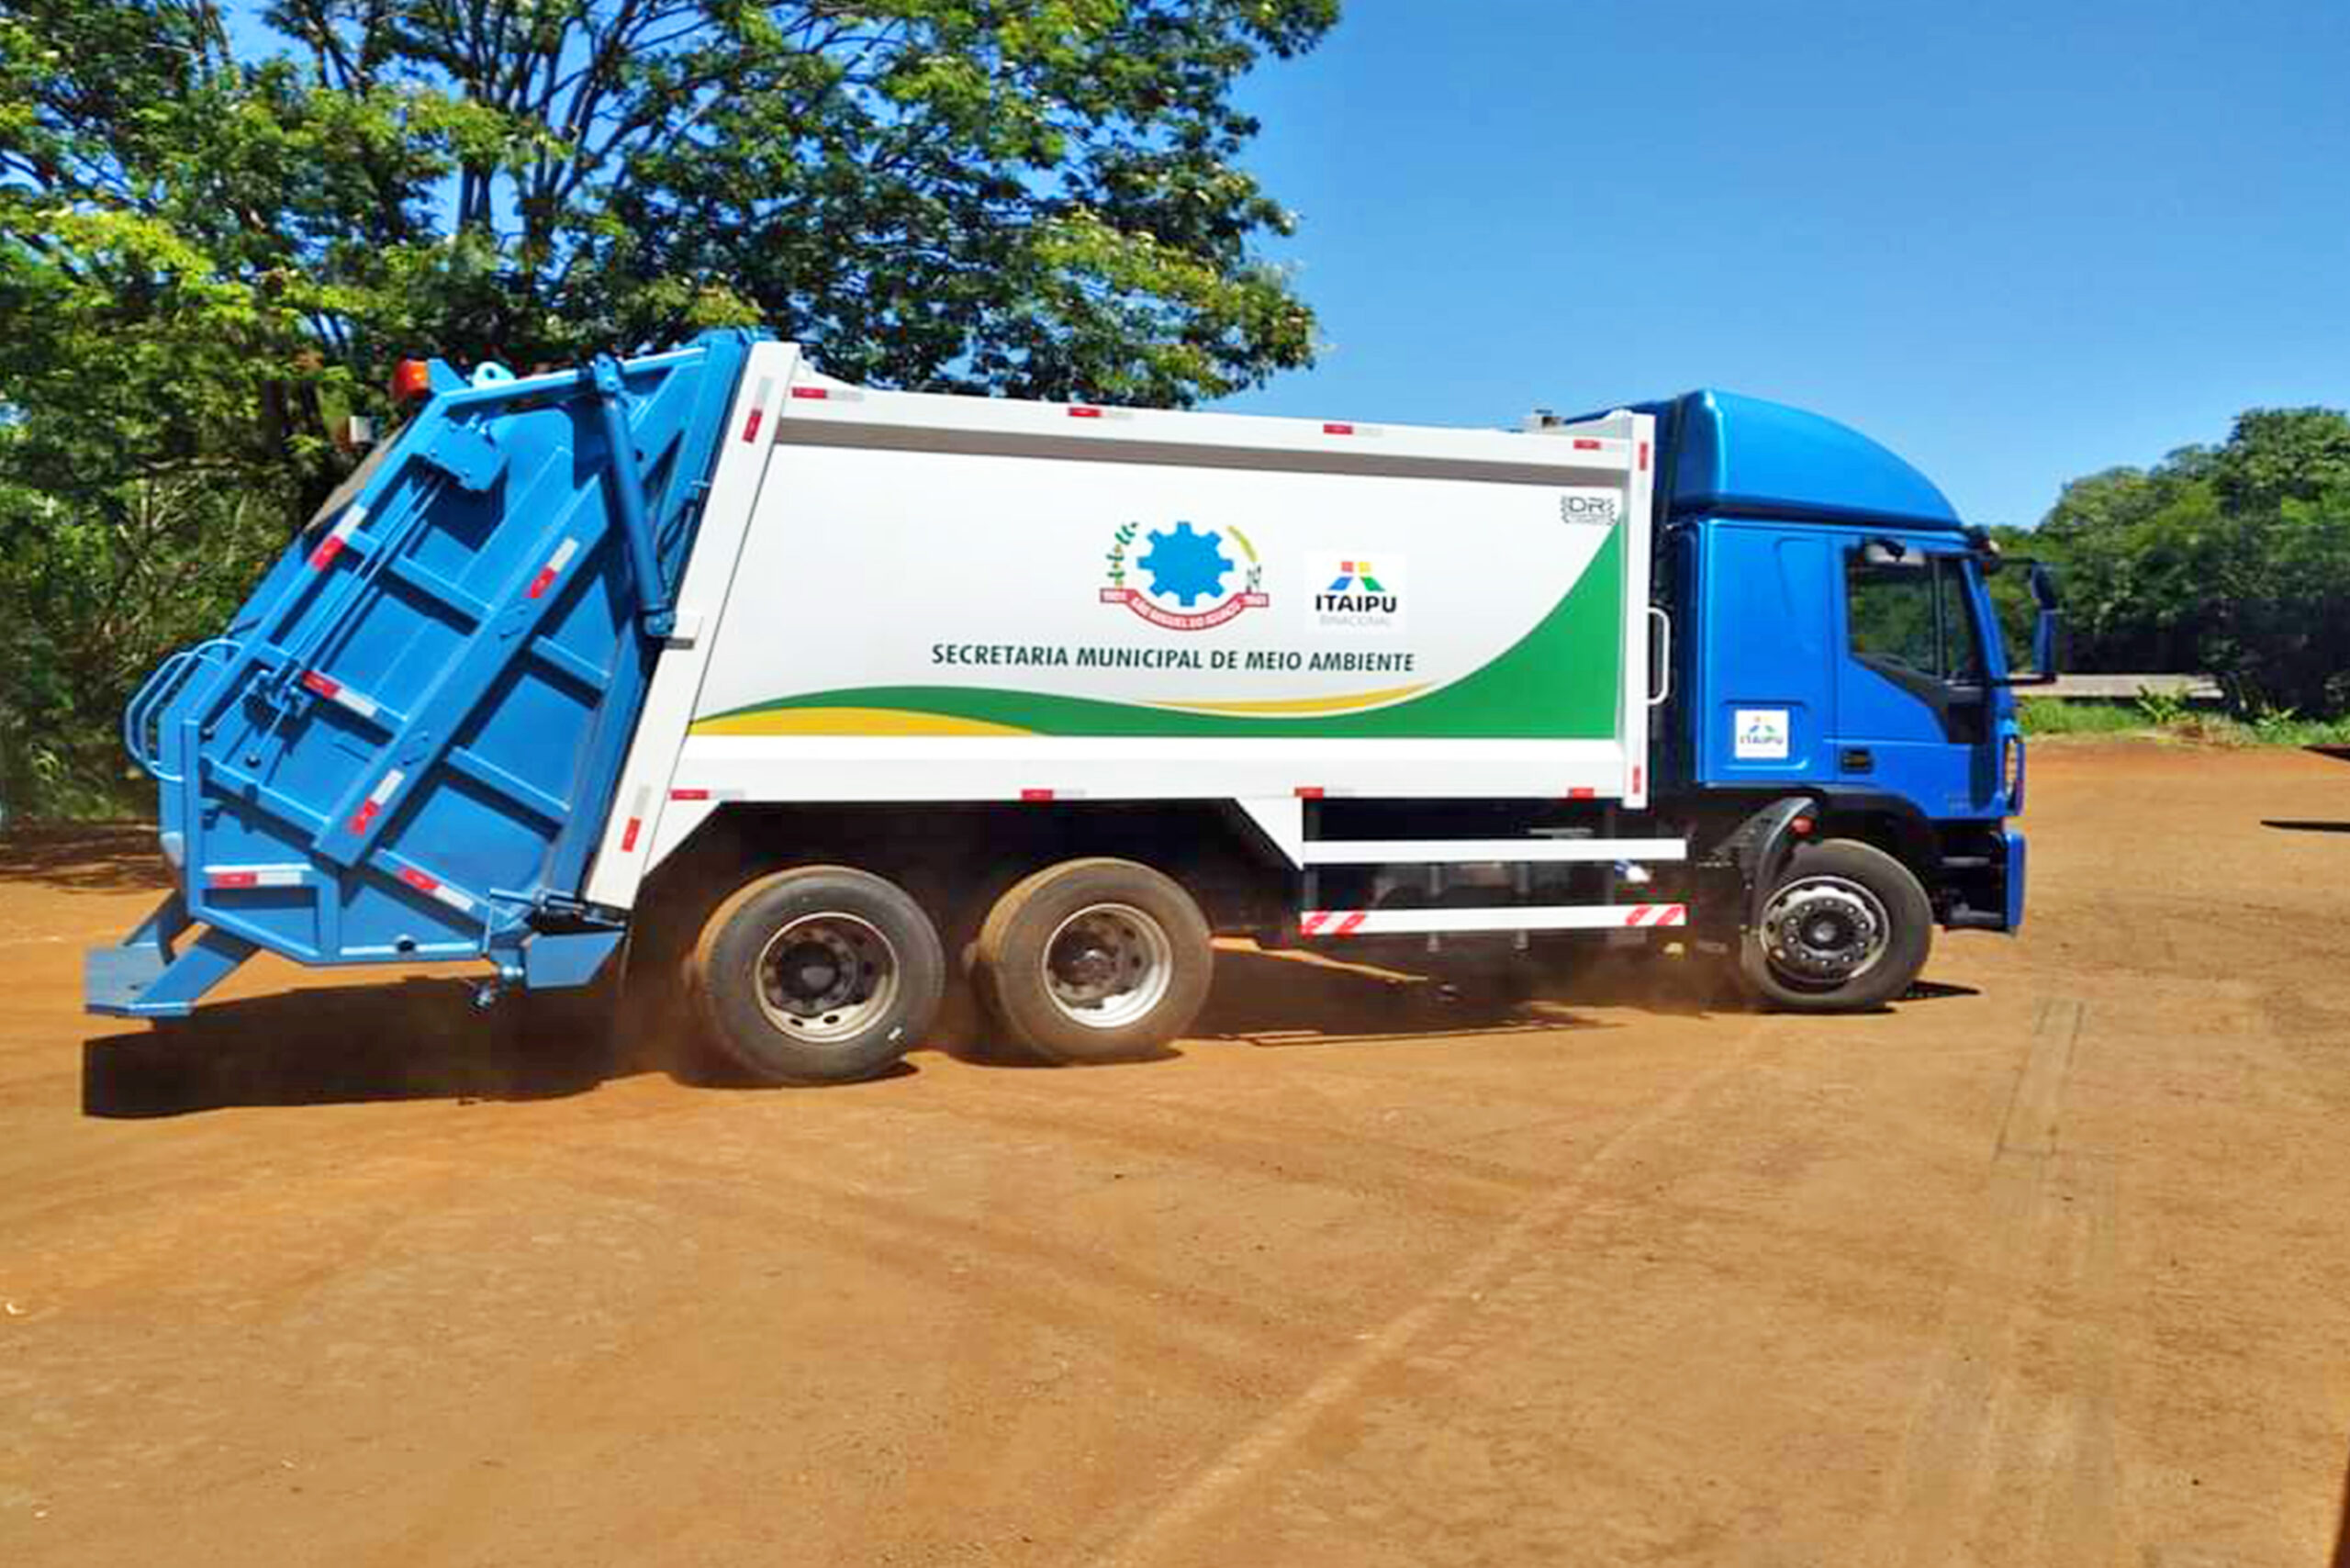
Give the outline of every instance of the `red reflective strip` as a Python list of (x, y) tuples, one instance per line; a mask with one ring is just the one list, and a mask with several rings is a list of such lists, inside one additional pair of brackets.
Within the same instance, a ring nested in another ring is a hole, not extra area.
[(1568, 793), (1568, 798), (1572, 800), (1585, 800), (1595, 798), (1596, 790), (1591, 787), (1572, 787)]
[(215, 872), (209, 879), (212, 887), (221, 889), (252, 888), (260, 885), (258, 873), (250, 871)]
[(1574, 450), (1590, 451), (1601, 450), (1602, 441), (1590, 438), (1575, 438), (1572, 443)]
[(555, 567), (549, 566), (541, 571), (528, 588), (526, 597), (532, 599), (540, 599), (553, 584), (558, 574)]
[(1079, 419), (1100, 419), (1102, 415), (1102, 409), (1097, 407), (1086, 406), (1072, 406), (1067, 409), (1068, 417)]
[(1026, 788), (1020, 790), (1019, 799), (1024, 802), (1050, 802), (1054, 798), (1054, 791), (1049, 789)]
[(430, 893), (435, 891), (441, 885), (437, 879), (423, 872), (411, 868), (400, 869), (399, 876), (401, 880), (419, 890)]
[(706, 801), (711, 798), (711, 790), (699, 788), (680, 788), (672, 790), (670, 797), (673, 801)]
[(626, 823), (621, 846), (622, 853), (632, 852), (641, 830), (642, 822), (640, 818), (632, 817)]
[(741, 440), (747, 442), (755, 440), (760, 428), (763, 417), (763, 409), (754, 405), (748, 415)]
[(305, 673), (301, 682), (305, 687), (322, 697), (334, 699), (341, 689), (340, 684), (317, 670)]
[(1366, 922), (1368, 911), (1356, 911), (1347, 914), (1332, 934), (1337, 936), (1344, 936), (1351, 935)]
[(1301, 916), (1300, 928), (1302, 934), (1309, 935), (1316, 934), (1324, 924), (1330, 919), (1329, 912), (1311, 912)]
[(349, 822), (349, 831), (354, 834), (364, 834), (380, 810), (380, 804), (373, 800), (363, 803)]
[(323, 569), (330, 565), (343, 547), (344, 541), (330, 532), (319, 545), (309, 558), (309, 566), (314, 569)]
[(1341, 436), (1356, 434), (1356, 428), (1353, 424), (1345, 422), (1325, 422), (1321, 427), (1324, 434)]
[(829, 396), (829, 389), (821, 386), (801, 386), (791, 388), (790, 396), (795, 398), (806, 400), (826, 400)]
[(1324, 787), (1316, 786), (1298, 786), (1293, 792), (1296, 798), (1303, 800), (1317, 800), (1325, 798), (1326, 791)]
[(1625, 922), (1628, 926), (1640, 926), (1655, 906), (1646, 905), (1634, 906)]
[(1644, 441), (1639, 443), (1638, 452), (1638, 461), (1639, 468), (1644, 472), (1648, 469), (1649, 464), (1650, 443)]
[(1636, 795), (1641, 792), (1644, 772), (1644, 768), (1637, 764), (1633, 770), (1631, 779), (1631, 792)]

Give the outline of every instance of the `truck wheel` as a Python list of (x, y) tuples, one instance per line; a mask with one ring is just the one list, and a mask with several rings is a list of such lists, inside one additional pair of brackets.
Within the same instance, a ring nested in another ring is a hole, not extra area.
[(940, 940), (931, 919), (902, 890), (878, 876), (845, 867), (821, 866), (789, 869), (750, 882), (717, 907), (704, 925), (688, 965), (688, 988), (710, 1039), (731, 1061), (763, 1081), (779, 1083), (838, 1082), (871, 1077), (900, 1058), (932, 1024), (942, 997), (946, 966)]
[(1147, 867), (1115, 858), (1089, 858), (1064, 862), (1035, 873), (1012, 888), (993, 905), (975, 946), (975, 978), (980, 995), (1019, 1046), (1055, 1062), (1099, 1062), (1149, 1055), (1183, 1033), (1204, 1004), (1212, 979), (1213, 953), (1208, 924), (1192, 898), (1173, 880)]
[(1780, 882), (1763, 902), (1762, 916), (1741, 944), (1740, 970), (1750, 988), (1770, 1002), (1796, 1012), (1833, 1013), (1872, 1010), (1904, 993), (1920, 972), (1931, 946), (1933, 916), (1929, 898), (1915, 876), (1895, 857), (1865, 843), (1840, 838), (1797, 848)]

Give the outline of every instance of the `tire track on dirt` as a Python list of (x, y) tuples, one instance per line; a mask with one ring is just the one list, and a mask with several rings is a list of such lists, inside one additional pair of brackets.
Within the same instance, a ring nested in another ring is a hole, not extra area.
[(982, 1293), (1033, 1320), (1071, 1327), (1112, 1320), (1121, 1335), (1147, 1341), (1155, 1361), (1218, 1384), (1274, 1358), (1292, 1336), (1256, 1302), (1207, 1290), (1192, 1281), (1149, 1272), (1095, 1251), (1061, 1245), (1002, 1221), (931, 1211), (914, 1203), (795, 1170), (794, 1185), (812, 1201), (798, 1203), (725, 1181), (722, 1170), (656, 1148), (576, 1150), (562, 1163), (574, 1179), (596, 1190), (673, 1198), (680, 1183), (692, 1184), (697, 1220), (712, 1215), (790, 1224), (792, 1238), (937, 1286), (942, 1297)]
[[(704, 1257), (724, 1257), (749, 1280), (783, 1271), (773, 1289), (794, 1290), (793, 1278), (871, 1270), (899, 1282), (896, 1298), (934, 1327), (927, 1419), (910, 1435), (881, 1414), (848, 1422), (857, 1451), (878, 1443), (928, 1484), (942, 1484), (940, 1465), (1020, 1479), (1023, 1453), (995, 1450), (1005, 1426), (1005, 1401), (1053, 1372), (1051, 1347), (1125, 1369), (1186, 1408), (1258, 1395), (1297, 1357), (1324, 1342), (1314, 1317), (1214, 1287), (1216, 1273), (1166, 1274), (983, 1211), (973, 1215), (957, 1170), (928, 1167), (912, 1191), (882, 1191), (811, 1170), (765, 1146), (685, 1152), (632, 1138), (567, 1148), (539, 1161), (538, 1169), (596, 1204), (621, 1200), (657, 1225), (665, 1212), (701, 1238)], [(690, 1371), (701, 1353), (650, 1309), (614, 1350), (592, 1361), (526, 1370), (487, 1447), (520, 1446), (535, 1434), (590, 1429), (630, 1389)], [(454, 1469), (415, 1503), (395, 1542), (367, 1560), (387, 1563), (441, 1560), (495, 1517), (510, 1479), (494, 1471)], [(698, 1303), (699, 1329), (733, 1343), (759, 1315), (738, 1290), (704, 1295), (691, 1277), (657, 1286), (653, 1300)], [(1094, 1417), (1105, 1442), (1123, 1416), (1106, 1408)], [(770, 1180), (778, 1165), (789, 1170), (788, 1188), (747, 1184)]]
[(1599, 1177), (1638, 1145), (1742, 1070), (1767, 1034), (1772, 1020), (1755, 1017), (1706, 1070), (1661, 1098), (1605, 1139), (1572, 1172), (1527, 1206), (1398, 1315), (1360, 1338), (1357, 1346), (1180, 1483), (1174, 1491), (1137, 1520), (1069, 1558), (1091, 1568), (1136, 1568), (1167, 1556), (1222, 1506), (1270, 1473), (1324, 1417), (1350, 1400), (1375, 1373), (1403, 1360), (1440, 1321), (1508, 1279), (1545, 1236), (1587, 1204)]
[[(1372, 1138), (1318, 1125), (1300, 1125), (1290, 1137), (1225, 1130), (1222, 1108), (1209, 1108), (1187, 1118), (1175, 1107), (1151, 1101), (1118, 1102), (1008, 1089), (990, 1089), (984, 1101), (934, 1104), (942, 1114), (1009, 1131), (1048, 1132), (1190, 1163), (1233, 1167), (1273, 1182), (1322, 1187), (1346, 1193), (1423, 1205), (1457, 1218), (1483, 1219), (1542, 1184), (1537, 1177), (1472, 1157)], [(1408, 1166), (1440, 1168), (1405, 1179), (1394, 1172)], [(1331, 1158), (1330, 1149), (1356, 1151), (1354, 1160)]]
[[(2065, 1143), (2065, 1092), (2077, 1060), (2087, 1014), (2081, 1002), (2061, 998), (2042, 1002), (2010, 1102), (1994, 1141), (1977, 1255), (1950, 1288), (1935, 1350), (1888, 1485), (1875, 1559), (1916, 1567), (1976, 1559), (1971, 1543), (1986, 1533), (1996, 1539), (1982, 1560), (2087, 1564), (2113, 1562), (2121, 1549), (2120, 1484), (2114, 1418), (2119, 1368), (2112, 1322), (2120, 1268), (2114, 1171)], [(2031, 1462), (2037, 1485), (2015, 1495), (2039, 1502), (2023, 1518), (1998, 1506), (2001, 1470), (2020, 1455)], [(2051, 1381), (2049, 1360), (2068, 1375)], [(2028, 1327), (2042, 1342), (2024, 1345)]]

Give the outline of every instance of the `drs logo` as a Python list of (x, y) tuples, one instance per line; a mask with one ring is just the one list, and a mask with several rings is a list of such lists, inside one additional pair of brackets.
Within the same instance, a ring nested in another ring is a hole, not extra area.
[(1570, 526), (1579, 527), (1609, 528), (1615, 525), (1620, 516), (1620, 496), (1613, 490), (1595, 488), (1569, 488), (1560, 496), (1560, 512), (1562, 521)]

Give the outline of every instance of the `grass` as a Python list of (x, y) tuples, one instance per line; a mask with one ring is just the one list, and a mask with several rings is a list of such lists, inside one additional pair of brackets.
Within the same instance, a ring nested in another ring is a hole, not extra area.
[(2020, 698), (2018, 703), (2019, 723), (2028, 736), (2140, 734), (2158, 727), (2134, 704), (2053, 700), (2046, 698)]
[(2245, 720), (2192, 709), (2171, 699), (2142, 699), (2134, 702), (2062, 701), (2044, 698), (2019, 700), (2019, 719), (2027, 735), (2146, 736), (2223, 746), (2350, 745), (2350, 719), (2306, 720), (2289, 712), (2265, 712)]

